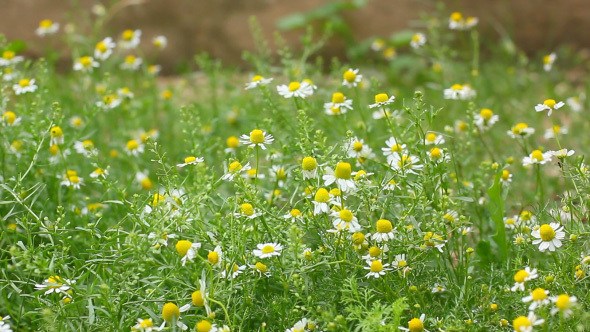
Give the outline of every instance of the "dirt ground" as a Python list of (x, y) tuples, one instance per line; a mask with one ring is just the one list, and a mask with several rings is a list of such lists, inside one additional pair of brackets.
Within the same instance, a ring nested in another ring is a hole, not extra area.
[[(148, 49), (151, 38), (159, 34), (167, 36), (170, 46), (159, 55), (159, 62), (168, 70), (181, 59), (191, 59), (196, 52), (205, 51), (227, 63), (240, 64), (242, 50), (252, 50), (253, 42), (248, 24), (250, 16), (256, 16), (266, 36), (271, 39), (278, 19), (292, 13), (310, 10), (332, 0), (300, 0), (296, 1), (276, 0), (123, 0), (142, 4), (123, 6), (109, 17), (105, 35), (117, 35), (123, 30), (129, 28), (143, 30), (143, 41)], [(481, 31), (489, 36), (494, 37), (507, 33), (514, 36), (518, 46), (529, 52), (540, 51), (551, 51), (555, 46), (567, 43), (580, 47), (589, 47), (590, 41), (590, 4), (589, 0), (444, 0), (448, 12), (459, 10), (467, 15), (480, 17)], [(22, 39), (28, 42), (27, 56), (38, 56), (50, 41), (35, 36), (34, 31), (40, 20), (48, 18), (63, 23), (69, 18), (77, 25), (88, 19), (79, 13), (90, 15), (90, 8), (98, 1), (78, 0), (2, 0), (3, 18), (0, 22), (0, 30), (9, 40)], [(386, 36), (398, 30), (410, 27), (419, 28), (417, 19), (421, 13), (434, 10), (437, 2), (430, 0), (369, 0), (368, 4), (359, 11), (345, 13), (345, 18), (354, 29), (355, 36), (358, 40), (377, 35)], [(300, 32), (289, 32), (284, 34), (288, 43), (294, 46), (298, 45)], [(335, 44), (326, 49), (327, 55), (343, 54), (342, 45)], [(62, 56), (70, 58), (65, 48)]]

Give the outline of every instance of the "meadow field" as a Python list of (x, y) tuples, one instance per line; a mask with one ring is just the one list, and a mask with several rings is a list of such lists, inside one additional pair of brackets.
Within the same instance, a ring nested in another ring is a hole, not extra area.
[(56, 40), (72, 52), (64, 71), (54, 49), (48, 49), (45, 58), (33, 59), (21, 56), (29, 41), (0, 40), (0, 268), (0, 331), (195, 331), (199, 332), (436, 331), (590, 331), (590, 250), (588, 218), (590, 199), (590, 167), (584, 159), (589, 143), (590, 53), (565, 46), (539, 54), (524, 54), (508, 36), (493, 41), (478, 33), (479, 20), (466, 13), (447, 11), (424, 18), (424, 28), (375, 37), (358, 44), (349, 58), (327, 58), (317, 55), (334, 38), (329, 30), (301, 30), (301, 50), (286, 47), (279, 33), (272, 41), (264, 38), (254, 18), (250, 26), (258, 50), (242, 54), (247, 66), (226, 65), (204, 53), (196, 54), (190, 65), (174, 75), (161, 76), (156, 53), (143, 52), (140, 41), (153, 43), (152, 48), (166, 49), (166, 36), (148, 35), (135, 28), (106, 35), (100, 21), (106, 11), (96, 7), (87, 33), (64, 22), (43, 21), (36, 30), (39, 40)]

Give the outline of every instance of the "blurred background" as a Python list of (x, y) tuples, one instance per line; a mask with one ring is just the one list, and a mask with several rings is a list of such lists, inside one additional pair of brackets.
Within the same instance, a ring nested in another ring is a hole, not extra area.
[[(60, 34), (65, 30), (93, 33), (100, 38), (111, 36), (116, 39), (124, 29), (142, 29), (142, 49), (149, 53), (154, 51), (150, 40), (159, 34), (168, 38), (168, 47), (158, 55), (158, 62), (166, 73), (180, 72), (193, 58), (196, 53), (205, 52), (227, 64), (239, 66), (244, 64), (243, 51), (252, 51), (255, 45), (251, 29), (251, 17), (255, 17), (265, 38), (270, 41), (269, 47), (276, 48), (273, 42), (275, 30), (280, 32), (286, 44), (297, 50), (301, 45), (302, 34), (310, 25), (316, 34), (331, 32), (327, 44), (319, 53), (326, 57), (337, 56), (347, 60), (363, 54), (362, 50), (370, 47), (371, 41), (378, 37), (395, 40), (395, 35), (407, 30), (415, 32), (426, 30), (427, 22), (438, 19), (445, 24), (451, 12), (460, 11), (466, 16), (479, 17), (479, 28), (484, 42), (483, 49), (496, 47), (501, 43), (511, 43), (527, 54), (550, 53), (558, 46), (567, 45), (576, 50), (590, 46), (590, 0), (431, 0), (300, 0), (296, 1), (274, 0), (132, 0), (110, 1), (80, 0), (2, 0), (3, 17), (0, 21), (0, 31), (9, 41), (20, 40), (24, 41), (22, 54), (34, 58), (51, 50), (64, 64), (71, 63), (72, 54), (56, 38), (41, 38), (35, 35), (35, 30), (43, 18), (61, 23)], [(103, 27), (92, 32), (92, 22), (102, 15)]]

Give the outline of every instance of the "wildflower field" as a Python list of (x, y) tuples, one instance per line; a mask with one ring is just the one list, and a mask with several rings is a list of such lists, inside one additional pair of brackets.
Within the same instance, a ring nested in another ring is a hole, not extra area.
[[(478, 18), (450, 11), (424, 18), (424, 28), (364, 40), (349, 62), (316, 56), (331, 39), (330, 33), (302, 32), (302, 50), (290, 50), (279, 37), (265, 41), (254, 19), (251, 27), (258, 51), (245, 53), (246, 69), (225, 65), (204, 53), (196, 55), (190, 69), (172, 78), (160, 78), (157, 55), (142, 52), (146, 40), (158, 49), (166, 49), (166, 38), (128, 30), (107, 35), (101, 27), (102, 12), (96, 9), (89, 34), (49, 20), (40, 22), (37, 41), (0, 40), (1, 185), (0, 190), (0, 331), (291, 331), (590, 331), (589, 299), (590, 247), (589, 237), (590, 171), (584, 156), (590, 143), (588, 57), (566, 46), (537, 55), (524, 54), (508, 37), (490, 42), (478, 34)], [(37, 60), (20, 56), (26, 44), (49, 38), (71, 50), (70, 69), (58, 71), (54, 51)]]

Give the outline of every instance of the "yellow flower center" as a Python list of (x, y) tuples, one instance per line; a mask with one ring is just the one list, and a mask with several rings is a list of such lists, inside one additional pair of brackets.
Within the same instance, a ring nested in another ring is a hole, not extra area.
[(343, 103), (345, 101), (345, 97), (342, 93), (338, 92), (337, 92), (333, 94), (332, 99), (332, 103)]
[(258, 129), (256, 129), (252, 131), (250, 135), (250, 141), (255, 144), (260, 144), (264, 142), (264, 140), (265, 140), (263, 131)]
[(389, 98), (389, 96), (385, 93), (382, 93), (375, 95), (375, 103), (377, 103), (386, 102)]
[(392, 146), (391, 149), (392, 152), (396, 152), (401, 151), (402, 147), (401, 148), (401, 144), (396, 144)]
[(480, 112), (480, 116), (484, 119), (489, 121), (492, 117), (493, 115), (493, 111), (489, 109), (482, 109)]
[(204, 306), (204, 303), (205, 301), (200, 290), (196, 290), (198, 291), (195, 291), (191, 294), (192, 302), (195, 306)]
[(336, 197), (341, 196), (342, 192), (338, 188), (335, 188), (331, 189), (329, 193), (334, 196)]
[(51, 128), (50, 132), (50, 136), (55, 138), (57, 137), (61, 137), (63, 136), (63, 132), (61, 128), (57, 126), (52, 128)]
[(92, 64), (92, 58), (89, 56), (86, 56), (79, 58), (78, 61), (84, 67), (90, 67)]
[(96, 48), (95, 46), (96, 50), (97, 50), (102, 53), (105, 53), (108, 49), (107, 45), (103, 42), (102, 41), (98, 43), (97, 42)]
[(134, 31), (127, 29), (129, 30), (125, 30), (122, 34), (122, 38), (127, 41), (130, 41), (134, 36)]
[(324, 188), (320, 188), (316, 193), (314, 199), (316, 202), (323, 203), (327, 202), (329, 199), (329, 195), (328, 191)]
[(371, 264), (371, 272), (381, 272), (383, 270), (383, 266), (381, 262), (377, 260), (374, 260)]
[(53, 24), (53, 22), (52, 21), (48, 19), (45, 19), (40, 22), (39, 27), (46, 29), (50, 28)]
[(330, 109), (333, 114), (340, 114), (341, 111), (339, 107), (331, 107)]
[(56, 144), (50, 146), (49, 150), (51, 154), (51, 155), (56, 156), (59, 151), (59, 146)]
[(273, 246), (267, 245), (263, 247), (262, 252), (266, 254), (275, 252), (275, 248)]
[(570, 305), (570, 296), (569, 296), (565, 294), (562, 294), (558, 296), (558, 297), (555, 304), (557, 308), (561, 309), (562, 310), (568, 309)]
[(552, 129), (555, 134), (560, 133), (561, 129), (562, 128), (558, 125), (554, 125)]
[(254, 214), (254, 209), (252, 205), (253, 204), (245, 203), (241, 205), (241, 210), (242, 214), (247, 215), (245, 216), (250, 216)]
[(2, 115), (2, 119), (6, 121), (7, 123), (12, 124), (14, 123), (16, 119), (16, 115), (14, 112), (10, 111), (7, 111)]
[(239, 144), (239, 139), (235, 136), (231, 136), (227, 138), (226, 143), (229, 149), (230, 148), (237, 148)]
[(459, 91), (463, 89), (463, 85), (459, 84), (455, 84), (451, 86), (451, 89), (455, 91)]
[(525, 280), (529, 275), (529, 273), (524, 270), (519, 270), (514, 276), (514, 281), (518, 283), (522, 283), (526, 281)]
[[(355, 174), (354, 180), (357, 181), (362, 178), (366, 177), (367, 175), (366, 171), (362, 170), (359, 170), (356, 175)], [(359, 158), (359, 160), (362, 164), (363, 161), (362, 158)]]
[(408, 263), (404, 260), (400, 260), (402, 261), (398, 261), (398, 266), (401, 267), (405, 267), (407, 264)]
[(364, 243), (365, 239), (365, 237), (363, 233), (357, 232), (352, 235), (352, 238), (353, 244), (358, 245), (360, 245)]
[(139, 146), (139, 142), (138, 144), (137, 140), (129, 140), (126, 145), (127, 149), (131, 151), (132, 151), (138, 148)]
[(146, 190), (150, 190), (152, 187), (152, 182), (148, 177), (144, 178), (141, 182), (142, 189)]
[(171, 98), (173, 94), (172, 91), (168, 90), (164, 90), (162, 93), (162, 98), (166, 99), (166, 100)]
[(353, 217), (353, 216), (352, 212), (346, 209), (344, 209), (339, 212), (340, 220), (341, 218), (344, 222), (348, 222), (352, 221)]
[(426, 140), (429, 142), (433, 142), (435, 141), (437, 137), (435, 133), (428, 133), (426, 136)]
[(192, 242), (185, 240), (181, 240), (179, 241), (178, 241), (175, 247), (177, 251), (181, 256), (185, 256), (192, 245)]
[(547, 298), (547, 293), (546, 295), (545, 289), (539, 288), (535, 288), (537, 289), (534, 289), (532, 293), (531, 293), (533, 301), (539, 301), (543, 300)]
[(228, 171), (232, 173), (236, 172), (242, 169), (242, 166), (240, 162), (238, 161), (233, 161), (228, 167)]
[(289, 86), (288, 87), (290, 92), (296, 91), (300, 88), (301, 84), (298, 82), (297, 82), (293, 81), (295, 82), (290, 82)]
[(136, 59), (137, 58), (133, 55), (128, 55), (127, 57), (126, 55), (125, 62), (128, 64), (134, 64)]
[(463, 17), (461, 13), (459, 12), (453, 12), (450, 17), (451, 20), (455, 22), (459, 22), (459, 21), (463, 20)]
[(316, 169), (317, 165), (315, 158), (311, 157), (305, 157), (302, 161), (302, 166), (303, 170), (310, 171)]
[(82, 143), (83, 148), (87, 150), (90, 150), (94, 148), (94, 143), (90, 140), (84, 140)]
[(454, 216), (450, 214), (446, 214), (442, 217), (445, 219), (451, 222), (454, 222), (455, 220)]
[(524, 316), (520, 316), (513, 321), (513, 327), (515, 331), (522, 331), (524, 327), (525, 328), (530, 327), (532, 326), (532, 322), (526, 317)]
[(290, 215), (293, 217), (298, 217), (302, 215), (301, 211), (297, 209), (293, 209), (290, 211)]
[(410, 166), (412, 165), (411, 160), (411, 158), (407, 155), (403, 155), (399, 161), (398, 160), (398, 165), (399, 167)]
[(162, 315), (164, 319), (168, 322), (172, 322), (180, 317), (180, 312), (178, 306), (173, 303), (166, 303), (163, 307), (162, 311)]
[(424, 326), (422, 321), (418, 318), (414, 318), (409, 322), (408, 327), (409, 331), (412, 332), (421, 332), (424, 330)]
[(209, 252), (207, 257), (209, 262), (212, 264), (216, 264), (219, 260), (219, 256), (217, 252), (213, 251)]
[(335, 174), (336, 178), (341, 179), (350, 179), (351, 177), (351, 164), (346, 162), (339, 162), (336, 167), (335, 172)]
[(540, 227), (540, 236), (543, 241), (550, 241), (554, 239), (556, 234), (554, 230), (550, 225), (546, 224), (545, 224)]
[(146, 320), (141, 320), (143, 321), (139, 324), (141, 329), (142, 328), (145, 329), (149, 327), (153, 327), (153, 323), (151, 319), (144, 319)]
[(507, 181), (508, 180), (510, 176), (510, 172), (507, 170), (503, 170), (502, 173), (501, 178), (505, 181)]
[(267, 269), (267, 266), (264, 264), (260, 262), (258, 262), (255, 264), (255, 268), (262, 273), (266, 273)]
[(393, 228), (392, 224), (389, 220), (383, 219), (381, 219), (377, 221), (376, 226), (377, 232), (382, 233), (389, 233)]
[(552, 99), (548, 99), (544, 101), (543, 104), (550, 108), (553, 108), (555, 106), (556, 102), (556, 101)]
[(415, 42), (421, 41), (419, 40), (421, 39), (419, 34), (414, 34), (416, 35), (413, 35), (412, 40)]
[(351, 70), (347, 70), (343, 75), (343, 77), (347, 82), (351, 83), (355, 81), (357, 75), (352, 71)]
[(30, 80), (28, 79), (22, 79), (19, 81), (19, 85), (22, 87), (28, 87), (30, 84)]
[(442, 150), (436, 147), (430, 150), (430, 157), (433, 159), (440, 159), (442, 156)]
[(531, 154), (531, 158), (536, 160), (538, 161), (542, 161), (544, 160), (543, 153), (539, 150), (534, 150)]
[(188, 156), (190, 157), (186, 157), (184, 160), (185, 163), (189, 163), (194, 162), (196, 161), (196, 157), (192, 156)]
[(8, 51), (4, 51), (2, 57), (7, 60), (10, 60), (14, 58), (15, 56), (15, 52), (7, 50)]
[(380, 255), (381, 255), (382, 252), (380, 248), (374, 246), (369, 249), (369, 255), (372, 257), (376, 257)]

